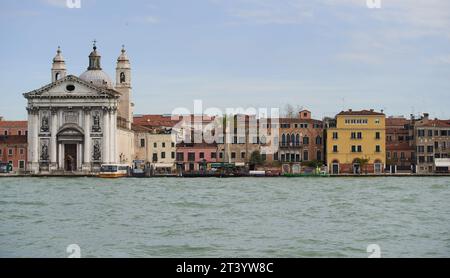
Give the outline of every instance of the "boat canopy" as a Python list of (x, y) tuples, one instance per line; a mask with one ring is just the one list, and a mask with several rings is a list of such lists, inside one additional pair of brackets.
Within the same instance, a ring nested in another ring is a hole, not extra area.
[(444, 158), (446, 159), (435, 159), (435, 166), (438, 167), (450, 167), (450, 159), (448, 158)]

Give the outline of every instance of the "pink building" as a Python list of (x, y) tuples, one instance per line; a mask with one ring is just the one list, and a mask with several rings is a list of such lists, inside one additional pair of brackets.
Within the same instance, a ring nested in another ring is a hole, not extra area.
[(208, 168), (208, 164), (217, 162), (217, 144), (204, 144), (206, 143), (198, 144), (188, 144), (182, 143), (177, 145), (177, 150), (176, 161), (178, 170), (180, 171), (192, 173), (199, 172), (205, 172)]

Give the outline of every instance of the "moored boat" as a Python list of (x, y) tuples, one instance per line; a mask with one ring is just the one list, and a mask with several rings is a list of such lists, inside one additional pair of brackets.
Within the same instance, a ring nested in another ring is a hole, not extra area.
[(101, 178), (117, 178), (128, 177), (129, 175), (129, 168), (131, 168), (127, 165), (113, 164), (106, 164), (101, 166), (101, 168), (99, 176)]

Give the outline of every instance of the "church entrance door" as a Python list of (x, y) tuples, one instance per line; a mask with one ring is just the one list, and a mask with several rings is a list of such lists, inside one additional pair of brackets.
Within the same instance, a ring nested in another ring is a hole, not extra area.
[(77, 170), (77, 145), (75, 144), (65, 144), (64, 147), (65, 153), (64, 158), (65, 166), (65, 170), (68, 171), (72, 172)]

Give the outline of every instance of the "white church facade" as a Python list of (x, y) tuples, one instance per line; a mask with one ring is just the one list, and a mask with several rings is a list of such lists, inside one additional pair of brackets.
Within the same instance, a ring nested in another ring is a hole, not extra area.
[(28, 114), (28, 170), (33, 174), (74, 172), (89, 173), (99, 171), (101, 164), (121, 163), (130, 164), (134, 155), (134, 134), (131, 129), (133, 118), (133, 112), (131, 100), (131, 66), (124, 48), (117, 61), (115, 85), (101, 67), (101, 58), (94, 43), (94, 49), (89, 56), (89, 67), (81, 76), (68, 75), (65, 61), (59, 48), (51, 69), (51, 83), (41, 88), (24, 94), (28, 102), (27, 108)]

